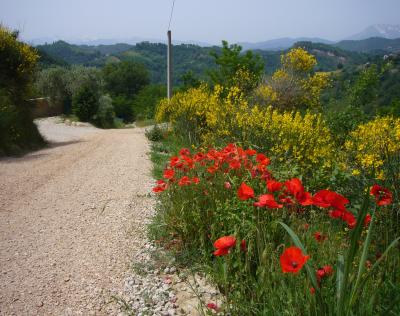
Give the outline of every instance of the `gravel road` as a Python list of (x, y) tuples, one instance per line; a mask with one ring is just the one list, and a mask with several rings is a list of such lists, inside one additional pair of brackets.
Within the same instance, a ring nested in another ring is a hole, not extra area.
[(121, 292), (132, 261), (132, 254), (140, 250), (145, 242), (145, 227), (152, 211), (153, 199), (148, 195), (153, 184), (150, 173), (151, 164), (147, 156), (149, 145), (144, 135), (144, 130), (139, 128), (103, 131), (89, 126), (68, 126), (52, 118), (38, 121), (41, 133), (52, 143), (48, 147), (19, 158), (0, 158), (0, 315), (113, 315), (118, 313), (118, 305), (109, 303), (111, 295)]

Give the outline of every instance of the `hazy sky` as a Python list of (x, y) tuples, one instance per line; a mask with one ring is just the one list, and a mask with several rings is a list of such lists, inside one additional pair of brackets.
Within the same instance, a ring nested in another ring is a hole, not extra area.
[[(174, 14), (171, 27), (175, 40), (192, 40), (213, 43), (219, 43), (222, 38), (231, 42), (252, 41), (259, 41), (282, 37), (321, 37), (333, 40), (341, 39), (357, 33), (373, 23), (400, 24), (400, 0), (176, 0)], [(167, 30), (172, 0), (0, 0), (0, 23), (12, 28), (21, 30), (22, 38), (27, 40), (44, 37), (55, 37), (67, 39), (76, 38), (80, 39), (91, 38), (120, 38), (137, 37), (163, 39)]]

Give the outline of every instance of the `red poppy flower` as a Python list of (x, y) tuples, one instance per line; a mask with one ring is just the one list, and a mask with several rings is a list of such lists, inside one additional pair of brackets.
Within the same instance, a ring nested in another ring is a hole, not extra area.
[(327, 236), (322, 235), (322, 233), (318, 231), (314, 233), (314, 237), (316, 241), (321, 242), (327, 239)]
[(211, 166), (207, 168), (207, 171), (212, 174), (216, 172), (218, 169), (218, 167), (214, 165), (215, 166)]
[(345, 211), (342, 216), (342, 219), (347, 223), (349, 228), (352, 229), (355, 227), (357, 222), (355, 217), (351, 212), (347, 211)]
[(179, 157), (175, 156), (173, 157), (171, 157), (170, 160), (170, 165), (171, 167), (175, 167), (180, 161)]
[(316, 275), (318, 283), (319, 284), (320, 284), (322, 279), (333, 274), (333, 270), (332, 266), (328, 265), (327, 265), (322, 268), (320, 268), (316, 271)]
[(232, 236), (225, 236), (220, 238), (214, 242), (214, 247), (217, 249), (214, 251), (214, 255), (217, 256), (223, 256), (228, 254), (229, 253), (231, 248), (235, 246), (236, 242), (236, 238)]
[(284, 183), (288, 193), (289, 193), (294, 196), (295, 196), (299, 193), (303, 192), (304, 190), (304, 188), (300, 179), (296, 178), (292, 178)]
[(368, 213), (367, 213), (365, 218), (364, 219), (364, 226), (367, 227), (369, 226), (369, 222), (370, 223), (372, 218), (370, 214)]
[(174, 177), (175, 173), (176, 172), (172, 169), (165, 169), (163, 175), (165, 179), (172, 179)]
[(194, 162), (191, 158), (186, 156), (182, 156), (183, 161), (185, 166), (189, 168), (189, 169), (193, 169), (194, 167)]
[(231, 186), (230, 182), (225, 182), (224, 184), (224, 188), (229, 190), (230, 188), (231, 190)]
[(278, 196), (280, 202), (287, 205), (293, 205), (294, 203), (294, 201), (290, 198), (283, 194), (281, 194), (280, 196), (279, 194), (279, 198)]
[(259, 207), (278, 208), (282, 208), (283, 206), (282, 204), (278, 204), (275, 200), (274, 196), (271, 194), (264, 194), (266, 195), (262, 195), (259, 197), (259, 201), (254, 203), (254, 206)]
[(283, 185), (282, 183), (272, 179), (271, 180), (267, 180), (267, 187), (268, 191), (272, 193), (281, 190)]
[(280, 263), (282, 271), (282, 272), (287, 273), (298, 273), (302, 268), (309, 258), (309, 256), (304, 256), (300, 248), (294, 247), (290, 247), (285, 249), (283, 253), (280, 257)]
[(251, 198), (254, 198), (254, 190), (249, 186), (244, 183), (242, 183), (237, 192), (238, 196), (240, 200), (247, 200)]
[(248, 149), (246, 151), (245, 149), (245, 153), (249, 156), (252, 156), (258, 153), (257, 152), (257, 151), (252, 149)]
[(304, 191), (296, 196), (296, 198), (299, 204), (303, 206), (306, 206), (313, 205), (312, 195), (308, 192)]
[(191, 183), (198, 184), (200, 183), (200, 178), (196, 177), (193, 177), (191, 181), (193, 182)]
[(392, 203), (392, 194), (388, 189), (376, 184), (371, 188), (370, 194), (375, 196), (377, 206), (383, 206), (388, 205)]
[(219, 309), (217, 305), (215, 303), (211, 302), (207, 304), (207, 308), (212, 309), (210, 310), (218, 311)]
[(181, 186), (189, 185), (191, 182), (190, 178), (186, 176), (184, 176), (179, 180), (178, 185)]
[(233, 160), (229, 163), (229, 167), (232, 169), (240, 169), (241, 165), (240, 161), (236, 160)]
[(193, 160), (196, 162), (200, 162), (206, 158), (206, 156), (202, 153), (198, 153), (194, 155)]
[(161, 186), (157, 186), (153, 188), (152, 191), (156, 193), (159, 193), (165, 191), (166, 188)]
[(332, 266), (328, 265), (327, 265), (323, 267), (324, 270), (326, 275), (331, 275), (333, 274), (333, 270)]
[(310, 288), (310, 292), (313, 296), (315, 293), (315, 288), (313, 287)]
[(296, 199), (298, 203), (304, 206), (311, 205), (313, 204), (312, 195), (308, 192), (306, 192), (302, 184), (301, 180), (297, 178), (293, 178), (285, 182), (284, 184), (286, 188), (286, 193), (292, 195)]
[(162, 192), (166, 190), (168, 185), (167, 184), (166, 182), (162, 180), (158, 180), (157, 182), (157, 186), (152, 189), (153, 192), (158, 193)]
[(263, 154), (262, 153), (258, 153), (256, 157), (256, 161), (260, 163), (261, 165), (266, 166), (270, 164), (270, 159)]
[(329, 211), (329, 216), (333, 218), (341, 218), (343, 213), (343, 211), (341, 210), (333, 210)]
[(316, 276), (319, 283), (320, 281), (325, 275), (325, 271), (321, 268), (322, 269), (318, 269), (316, 272)]
[(327, 190), (321, 190), (316, 193), (312, 199), (314, 205), (325, 208), (332, 207), (336, 209), (344, 211), (345, 209), (345, 205), (349, 203), (350, 202), (346, 198), (339, 194), (335, 192)]
[(351, 229), (355, 227), (357, 222), (355, 217), (352, 213), (345, 209), (346, 210), (342, 210), (336, 209), (335, 210), (331, 210), (329, 213), (329, 216), (333, 218), (341, 219), (346, 222), (349, 227)]
[(190, 156), (190, 150), (186, 148), (182, 148), (179, 152), (180, 155), (183, 156)]

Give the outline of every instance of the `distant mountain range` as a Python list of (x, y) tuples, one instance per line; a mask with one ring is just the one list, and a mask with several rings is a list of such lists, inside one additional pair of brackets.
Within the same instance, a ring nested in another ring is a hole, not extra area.
[(261, 42), (253, 43), (243, 42), (245, 43), (239, 43), (244, 50), (283, 50), (289, 48), (298, 42), (302, 42), (306, 41), (308, 42), (328, 44), (332, 44), (335, 42), (320, 38), (314, 38), (302, 37), (300, 38), (280, 38)]
[[(247, 42), (238, 43), (243, 47), (244, 50), (270, 50), (275, 51), (288, 49), (298, 42), (307, 42), (328, 44), (352, 50), (363, 51), (368, 50), (368, 43), (365, 47), (364, 43), (361, 46), (355, 45), (347, 41), (358, 40), (364, 40), (372, 38), (395, 39), (400, 38), (400, 25), (379, 24), (375, 25), (372, 25), (360, 32), (341, 41), (337, 42), (318, 37), (280, 38), (253, 43)], [(166, 43), (166, 39), (160, 39), (136, 37), (129, 37), (131, 38), (99, 39), (62, 39), (69, 43), (77, 45), (86, 45), (90, 46), (124, 44), (135, 45), (142, 42), (159, 43)], [(56, 38), (45, 37), (28, 40), (26, 41), (33, 45), (42, 45), (46, 43), (50, 44), (61, 40), (60, 38)], [(185, 44), (191, 44), (206, 47), (216, 46), (209, 43), (196, 41), (173, 41), (174, 45)], [(390, 47), (391, 43), (382, 41), (382, 43), (378, 44), (380, 50), (382, 46)]]
[(346, 40), (362, 40), (374, 37), (377, 37), (389, 39), (396, 39), (400, 38), (400, 25), (378, 24), (374, 25), (372, 25), (368, 27), (362, 31), (361, 32), (349, 37), (350, 38), (346, 38)]
[[(392, 39), (400, 39), (400, 25), (378, 24), (367, 27), (361, 32), (347, 38), (343, 41), (336, 42), (321, 38), (309, 38), (305, 37), (295, 38), (280, 38), (261, 42), (249, 43), (247, 42), (239, 43), (243, 48), (245, 50), (283, 50), (291, 47), (298, 42), (308, 42), (328, 44), (336, 44), (334, 45), (346, 49), (361, 51), (368, 51), (368, 44), (358, 46), (346, 41), (357, 40), (366, 40), (371, 38)], [(378, 45), (380, 50), (384, 46), (391, 47), (389, 42), (382, 41), (376, 45)], [(348, 49), (341, 46), (349, 47)], [(375, 41), (379, 42), (379, 40)]]
[[(163, 39), (146, 38), (140, 37), (118, 38), (89, 39), (65, 38), (53, 37), (44, 37), (40, 38), (29, 39), (25, 41), (34, 46), (50, 44), (60, 41), (64, 41), (76, 45), (86, 45), (90, 46), (109, 45), (122, 44), (135, 45), (139, 43), (145, 42), (156, 43), (166, 43), (167, 39), (161, 40)], [(173, 40), (173, 44), (177, 45), (182, 44), (191, 44), (200, 46), (205, 47), (210, 47), (214, 45), (205, 42), (195, 41), (190, 41), (192, 40), (185, 41)]]
[(369, 53), (382, 54), (400, 52), (400, 38), (394, 39), (390, 39), (378, 37), (373, 37), (368, 39), (358, 40), (347, 40), (341, 41), (333, 45), (340, 48), (344, 50), (365, 53)]

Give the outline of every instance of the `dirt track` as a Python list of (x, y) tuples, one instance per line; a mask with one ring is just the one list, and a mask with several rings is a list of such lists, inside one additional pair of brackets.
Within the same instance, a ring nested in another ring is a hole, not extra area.
[(107, 304), (112, 294), (118, 294), (131, 261), (132, 251), (142, 246), (147, 210), (152, 208), (152, 201), (148, 194), (151, 190), (150, 163), (147, 157), (148, 143), (142, 129), (109, 130), (104, 131), (89, 127), (72, 127), (57, 123), (52, 118), (39, 122), (42, 133), (53, 142), (50, 147), (19, 158), (0, 159), (0, 315), (106, 315), (117, 313), (115, 304)]

